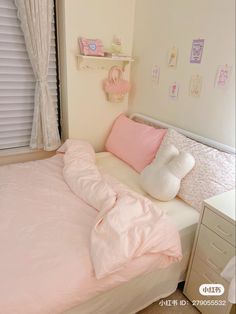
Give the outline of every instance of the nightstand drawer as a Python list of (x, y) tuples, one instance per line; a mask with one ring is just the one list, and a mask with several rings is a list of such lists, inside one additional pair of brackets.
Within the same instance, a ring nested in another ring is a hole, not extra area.
[(211, 210), (209, 208), (205, 207), (204, 212), (202, 223), (207, 226), (221, 237), (230, 243), (234, 246), (235, 246), (235, 236), (234, 232), (235, 228), (235, 225), (226, 220), (220, 216), (216, 214)]
[[(195, 304), (198, 309), (203, 313), (210, 314), (220, 314), (227, 313), (227, 311), (229, 304), (227, 300), (228, 288), (228, 283), (223, 278), (218, 275), (211, 269), (201, 261), (197, 258), (194, 262), (191, 272), (189, 280), (190, 285), (188, 285), (186, 291), (186, 295), (191, 301), (195, 300)], [(215, 283), (223, 285), (225, 289), (224, 294), (220, 296), (205, 296), (201, 295), (199, 291), (199, 287), (203, 284), (210, 284)], [(214, 302), (222, 304), (223, 305), (209, 305), (211, 306), (205, 305), (210, 301)], [(203, 301), (203, 306), (199, 301)]]
[(225, 299), (227, 299), (227, 293), (229, 286), (229, 282), (227, 281), (222, 277), (218, 274), (210, 267), (200, 259), (201, 258), (196, 257), (193, 262), (192, 269), (196, 272), (201, 276), (203, 281), (202, 283), (218, 283), (223, 285), (225, 289)]
[(196, 256), (197, 256), (216, 272), (220, 274), (232, 256), (233, 257), (235, 254), (235, 248), (231, 245), (225, 241), (212, 231), (203, 225), (200, 226), (199, 236), (196, 249)]

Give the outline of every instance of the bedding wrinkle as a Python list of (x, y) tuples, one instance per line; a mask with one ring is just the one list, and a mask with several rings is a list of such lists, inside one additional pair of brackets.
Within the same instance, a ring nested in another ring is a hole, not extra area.
[(98, 170), (95, 164), (95, 153), (92, 148), (92, 146), (87, 143), (83, 141), (75, 140), (74, 141), (70, 140), (69, 142), (64, 144), (65, 146), (64, 162), (63, 175), (65, 180), (72, 191), (84, 201), (88, 204), (95, 208), (99, 211), (105, 209), (111, 208), (114, 204), (116, 200), (116, 193), (108, 185), (103, 179), (101, 174)]
[[(132, 191), (122, 184), (114, 179), (107, 176), (102, 177), (93, 158), (94, 154), (85, 143), (78, 140), (67, 144), (64, 159), (64, 178), (67, 183), (75, 193), (90, 205), (101, 211), (92, 230), (90, 248), (91, 257), (97, 279), (103, 278), (121, 269), (130, 261), (135, 258), (148, 253), (162, 254), (164, 261), (162, 267), (168, 267), (171, 262), (176, 262), (182, 259), (180, 241), (177, 229), (167, 216), (148, 199)], [(86, 164), (83, 156), (88, 156)], [(80, 158), (82, 158), (82, 165), (80, 170)]]
[[(166, 263), (176, 259), (177, 248), (174, 244), (167, 247), (162, 246), (163, 252), (146, 254), (126, 260), (125, 265), (115, 272), (99, 280), (95, 276), (94, 267), (91, 257), (91, 232), (100, 217), (104, 217), (112, 211), (113, 207), (105, 206), (103, 210), (99, 212), (85, 202), (73, 192), (63, 178), (64, 154), (58, 154), (48, 159), (0, 167), (0, 314), (61, 314), (76, 306), (81, 305), (95, 297), (132, 279), (162, 267), (166, 267)], [(139, 228), (142, 224), (140, 219), (138, 227), (134, 225), (129, 232), (125, 231), (123, 236), (127, 235), (130, 240), (125, 245), (126, 257), (136, 253), (136, 249), (129, 254), (129, 250), (132, 246), (131, 235), (140, 235), (138, 246), (147, 243), (150, 248), (152, 243), (145, 240), (146, 232), (149, 236), (153, 231), (154, 223), (143, 233)], [(99, 227), (100, 236), (109, 240), (110, 234), (107, 238), (107, 226), (102, 222)], [(152, 212), (153, 217), (160, 219), (165, 223), (165, 208), (162, 214), (153, 207)], [(130, 219), (135, 216), (138, 222), (142, 214), (120, 209), (120, 213), (128, 212)], [(175, 229), (171, 227), (169, 231), (169, 239), (173, 238)], [(122, 226), (124, 217), (113, 216)], [(186, 221), (180, 220), (177, 228), (183, 228)], [(120, 175), (125, 179), (125, 172), (120, 171)], [(118, 201), (118, 192), (115, 192), (116, 198), (114, 204)], [(129, 200), (129, 205), (136, 204), (133, 200)], [(143, 209), (143, 218), (146, 217), (146, 209)], [(122, 185), (116, 180), (116, 188)], [(146, 224), (152, 217), (147, 215)], [(132, 194), (126, 191), (125, 197)], [(163, 227), (155, 228), (160, 232)], [(102, 178), (107, 178), (103, 171)], [(124, 239), (117, 236), (118, 241)], [(142, 198), (139, 207), (144, 202)], [(113, 185), (111, 195), (113, 197)]]

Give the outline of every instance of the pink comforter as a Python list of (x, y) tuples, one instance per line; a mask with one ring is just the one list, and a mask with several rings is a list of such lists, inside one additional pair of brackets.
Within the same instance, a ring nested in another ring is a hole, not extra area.
[[(46, 160), (0, 167), (0, 302), (0, 314), (59, 314), (91, 298), (100, 293), (118, 285), (140, 274), (157, 268), (166, 267), (167, 263), (166, 256), (161, 252), (154, 254), (146, 254), (140, 257), (126, 260), (122, 269), (98, 281), (95, 276), (93, 262), (90, 253), (92, 229), (97, 230), (98, 219), (107, 217), (103, 211), (99, 217), (97, 210), (85, 203), (73, 192), (63, 178), (63, 168), (64, 164), (62, 154)], [(180, 259), (180, 253), (174, 245), (176, 254), (171, 258)], [(98, 235), (97, 240), (101, 235), (101, 230), (98, 230)], [(113, 211), (105, 209), (108, 214)], [(108, 246), (103, 252), (110, 248)]]
[(166, 267), (171, 263), (179, 260), (181, 256), (180, 240), (176, 229), (163, 212), (155, 207), (153, 203), (148, 199), (130, 190), (125, 186), (108, 175), (105, 176), (100, 173), (95, 162), (95, 153), (92, 147), (89, 143), (79, 140), (67, 140), (60, 150), (65, 152), (63, 174), (65, 180), (75, 194), (100, 212), (92, 229), (91, 240), (91, 257), (95, 271), (96, 278), (100, 279), (121, 269), (130, 261), (147, 253), (158, 253), (163, 255), (163, 262), (162, 267)]

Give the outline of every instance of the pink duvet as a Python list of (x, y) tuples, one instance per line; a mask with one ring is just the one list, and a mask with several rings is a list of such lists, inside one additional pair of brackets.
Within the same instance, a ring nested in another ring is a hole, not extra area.
[(171, 262), (178, 261), (181, 256), (180, 242), (177, 230), (162, 211), (157, 209), (150, 200), (130, 190), (122, 184), (108, 175), (104, 176), (100, 173), (95, 163), (95, 154), (93, 148), (89, 143), (78, 140), (67, 140), (60, 150), (65, 152), (63, 174), (65, 181), (75, 194), (100, 212), (96, 219), (94, 226), (91, 233), (91, 243), (90, 247), (91, 257), (95, 271), (96, 278), (100, 279), (121, 269), (130, 261), (147, 253), (158, 253), (163, 255), (163, 263), (162, 267), (167, 267)]
[[(64, 180), (63, 173), (63, 155), (58, 155), (46, 160), (0, 167), (0, 314), (58, 314), (70, 309), (102, 292), (118, 285), (142, 273), (166, 266), (181, 256), (178, 236), (174, 229), (170, 230), (168, 220), (158, 211), (154, 212), (147, 206), (146, 211), (140, 206), (138, 212), (143, 222), (138, 224), (139, 216), (133, 216), (136, 210), (134, 205), (136, 201), (140, 205), (144, 200), (135, 200), (135, 195), (126, 190), (107, 176), (106, 183), (116, 195), (115, 203), (99, 212), (81, 199)], [(118, 265), (119, 270), (101, 279), (96, 279), (94, 267), (106, 272), (114, 272), (114, 265), (109, 261), (113, 255), (108, 253), (111, 248), (111, 243), (115, 243), (115, 252), (121, 252)], [(119, 236), (116, 240), (115, 231), (111, 229), (110, 238), (107, 233), (114, 224), (114, 217), (119, 217), (120, 228), (125, 227), (124, 238)], [(126, 201), (131, 201), (130, 208), (126, 202), (125, 211), (131, 211), (124, 216), (122, 212), (123, 202), (119, 203), (121, 190), (128, 195), (133, 195)], [(149, 217), (163, 218), (162, 224), (158, 227)], [(137, 244), (134, 237), (136, 230), (141, 241)], [(130, 223), (134, 217), (137, 221), (137, 229)], [(133, 243), (133, 238), (137, 250), (133, 250)], [(153, 243), (152, 236), (156, 237), (158, 233), (158, 237)], [(166, 236), (171, 243), (165, 243)], [(155, 234), (154, 228), (161, 229)], [(145, 228), (141, 231), (144, 222)], [(106, 267), (100, 264), (105, 262)], [(148, 252), (142, 255), (144, 251)]]

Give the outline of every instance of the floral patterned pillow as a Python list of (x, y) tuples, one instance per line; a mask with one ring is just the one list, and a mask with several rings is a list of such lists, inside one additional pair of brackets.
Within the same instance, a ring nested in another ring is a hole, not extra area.
[(184, 151), (192, 154), (195, 159), (195, 166), (190, 172), (182, 181), (178, 196), (197, 210), (201, 210), (203, 200), (213, 196), (235, 188), (235, 155), (223, 152), (200, 143), (186, 137), (173, 129), (169, 129), (164, 138), (157, 154), (161, 152), (162, 148), (169, 144), (175, 145), (180, 151)]

